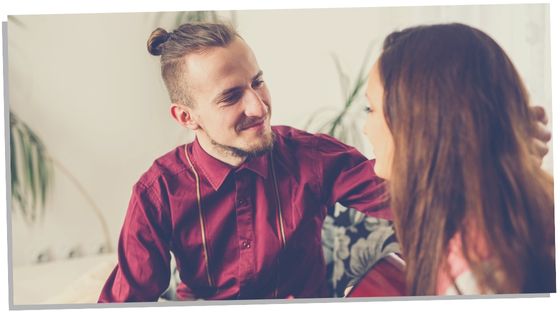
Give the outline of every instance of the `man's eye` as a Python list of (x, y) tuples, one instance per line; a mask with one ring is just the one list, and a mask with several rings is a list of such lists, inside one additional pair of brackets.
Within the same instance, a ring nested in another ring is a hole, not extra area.
[(240, 98), (240, 94), (236, 94), (228, 96), (223, 99), (222, 99), (220, 103), (229, 104), (231, 105), (232, 104), (236, 103)]
[(263, 86), (264, 84), (264, 80), (260, 79), (253, 81), (252, 87), (255, 88), (259, 88)]

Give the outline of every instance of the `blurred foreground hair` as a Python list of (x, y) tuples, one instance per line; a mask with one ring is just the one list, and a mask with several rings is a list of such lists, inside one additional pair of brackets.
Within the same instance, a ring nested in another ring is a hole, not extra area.
[(406, 281), (410, 295), (432, 295), (436, 293), (437, 276), (441, 267), (450, 272), (446, 261), (450, 238), (460, 235), (464, 255), (483, 293), (522, 293), (555, 292), (553, 179), (535, 163), (531, 154), (531, 130), (535, 127), (530, 116), (527, 92), (515, 68), (501, 47), (485, 33), (461, 23), (414, 27), (390, 34), (385, 40), (379, 63), (380, 76), (385, 91), (384, 106), (385, 118), (393, 135), (395, 147), (390, 183), (391, 201), (395, 216), (395, 224), (407, 265)]

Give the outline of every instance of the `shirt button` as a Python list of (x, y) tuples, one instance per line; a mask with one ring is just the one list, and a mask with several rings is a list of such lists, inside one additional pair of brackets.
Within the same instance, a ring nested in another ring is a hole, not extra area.
[(238, 204), (239, 206), (243, 206), (247, 205), (247, 200), (245, 199), (240, 199), (239, 201), (238, 199)]
[(242, 243), (242, 248), (247, 249), (251, 247), (251, 241), (249, 240), (244, 240)]

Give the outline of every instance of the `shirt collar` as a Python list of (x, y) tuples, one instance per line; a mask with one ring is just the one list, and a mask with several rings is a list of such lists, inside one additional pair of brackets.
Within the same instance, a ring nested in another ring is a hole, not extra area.
[(267, 153), (257, 157), (253, 157), (248, 159), (238, 167), (238, 170), (248, 169), (259, 175), (265, 179), (268, 177), (269, 167), (269, 161), (270, 153)]
[(223, 162), (208, 154), (201, 146), (197, 138), (192, 144), (192, 152), (193, 158), (201, 171), (201, 176), (205, 177), (216, 191), (220, 188), (229, 174), (233, 171), (239, 172), (243, 169), (248, 169), (266, 179), (268, 176), (268, 166), (269, 164), (268, 159), (270, 154), (265, 154), (261, 156), (249, 158), (243, 163), (239, 167), (235, 168), (227, 163)]

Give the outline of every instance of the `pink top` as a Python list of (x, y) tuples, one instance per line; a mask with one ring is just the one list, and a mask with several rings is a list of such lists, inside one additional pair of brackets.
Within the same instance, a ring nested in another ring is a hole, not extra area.
[[(450, 272), (451, 278), (442, 266), (439, 273), (436, 286), (436, 295), (456, 295), (460, 293), (455, 290), (454, 281), (461, 292), (461, 294), (468, 295), (477, 295), (482, 293), (472, 272), (462, 252), (462, 245), (461, 236), (458, 232), (449, 242), (449, 254), (447, 258), (447, 262)], [(481, 246), (481, 250), (486, 251), (485, 246)]]

